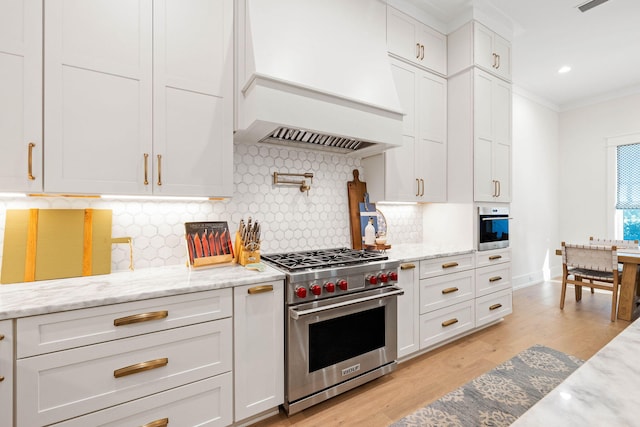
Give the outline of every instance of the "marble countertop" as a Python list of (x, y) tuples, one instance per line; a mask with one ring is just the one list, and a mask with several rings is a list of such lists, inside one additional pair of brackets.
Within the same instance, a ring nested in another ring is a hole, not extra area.
[(284, 274), (268, 266), (263, 272), (247, 269), (238, 265), (192, 270), (183, 265), (179, 265), (119, 272), (103, 275), (12, 284), (0, 285), (0, 320), (83, 308), (193, 292), (203, 291), (284, 279)]
[(521, 416), (511, 425), (517, 427), (560, 426), (564, 427), (575, 426), (638, 426), (638, 385), (640, 381), (640, 368), (637, 355), (640, 344), (640, 320), (636, 320), (597, 353), (588, 360), (557, 387)]
[(386, 253), (390, 258), (399, 260), (404, 262), (415, 261), (423, 259), (435, 258), (449, 256), (472, 253), (475, 252), (472, 248), (464, 246), (454, 245), (440, 245), (424, 243), (416, 243), (414, 244), (392, 244), (391, 249), (386, 250)]

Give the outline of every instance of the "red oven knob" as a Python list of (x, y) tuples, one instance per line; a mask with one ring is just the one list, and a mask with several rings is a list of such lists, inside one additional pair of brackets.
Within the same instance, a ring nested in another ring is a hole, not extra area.
[(369, 284), (373, 285), (377, 284), (378, 279), (377, 276), (373, 275), (371, 275), (367, 277), (367, 282), (368, 280)]
[(295, 291), (297, 297), (300, 298), (306, 298), (307, 292), (307, 290), (303, 287), (297, 287)]
[(389, 280), (393, 281), (397, 281), (398, 279), (398, 275), (396, 271), (393, 271), (389, 272)]
[(317, 296), (321, 295), (322, 291), (322, 289), (319, 285), (315, 284), (314, 284), (310, 286), (311, 293)]
[(331, 282), (329, 282), (325, 284), (324, 287), (326, 291), (331, 293), (335, 292), (335, 284)]
[(344, 291), (348, 290), (348, 282), (345, 280), (343, 279), (338, 281), (338, 287), (343, 291)]
[(384, 273), (382, 273), (378, 275), (378, 277), (381, 283), (385, 283), (388, 282), (388, 275)]

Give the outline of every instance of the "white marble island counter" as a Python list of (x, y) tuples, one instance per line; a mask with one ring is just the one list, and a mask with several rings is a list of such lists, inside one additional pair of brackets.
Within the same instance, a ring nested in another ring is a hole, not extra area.
[(263, 272), (247, 269), (238, 265), (196, 270), (191, 270), (183, 265), (179, 265), (119, 272), (103, 275), (23, 283), (0, 285), (0, 320), (84, 308), (187, 293), (203, 291), (284, 279), (284, 274), (268, 266)]
[(640, 380), (640, 368), (637, 355), (640, 348), (640, 320), (636, 320), (571, 375), (512, 424), (517, 427), (560, 426), (564, 427), (575, 426), (639, 426), (638, 407), (640, 402), (638, 391)]
[(472, 248), (466, 246), (454, 245), (440, 245), (425, 243), (416, 243), (414, 244), (392, 244), (391, 249), (386, 250), (386, 255), (388, 255), (390, 259), (396, 259), (405, 262), (416, 261), (422, 259), (436, 258), (464, 254), (475, 252)]

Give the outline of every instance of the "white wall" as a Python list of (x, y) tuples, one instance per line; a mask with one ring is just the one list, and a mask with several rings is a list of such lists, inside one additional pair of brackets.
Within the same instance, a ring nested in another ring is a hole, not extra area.
[(640, 94), (635, 94), (560, 113), (560, 142), (559, 151), (560, 169), (559, 173), (561, 197), (560, 202), (560, 240), (574, 242), (585, 241), (590, 235), (606, 237), (608, 228), (606, 199), (607, 163), (606, 138), (640, 132)]
[(559, 196), (560, 192), (558, 173), (559, 117), (556, 111), (536, 101), (530, 96), (522, 91), (515, 89), (513, 99), (512, 179), (513, 195), (510, 212), (512, 219), (510, 226), (510, 236), (512, 252), (512, 272), (514, 287), (540, 282), (559, 273), (550, 271), (551, 267), (561, 264), (554, 251), (560, 245), (559, 228)]

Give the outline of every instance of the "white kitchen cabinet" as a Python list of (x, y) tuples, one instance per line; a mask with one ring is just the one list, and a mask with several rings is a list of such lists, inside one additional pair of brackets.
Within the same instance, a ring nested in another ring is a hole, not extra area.
[[(121, 418), (152, 421), (166, 417), (161, 413), (171, 414), (173, 405), (195, 405), (187, 396), (202, 402), (201, 393), (211, 398), (211, 408), (195, 412), (193, 419), (212, 420), (219, 425), (231, 423), (233, 337), (231, 288), (218, 290), (43, 315), (16, 319), (16, 331), (20, 339), (16, 341), (16, 424), (25, 427), (48, 425), (110, 408), (100, 420), (117, 420)], [(160, 409), (146, 397), (223, 375), (227, 375), (192, 392), (173, 392), (164, 398), (168, 404)], [(215, 409), (216, 402), (228, 405), (229, 410)]]
[(0, 191), (41, 193), (43, 184), (42, 167), (43, 142), (42, 135), (42, 1), (34, 0), (13, 1), (9, 0), (0, 0), (0, 153)]
[(426, 313), (432, 311), (460, 302), (466, 301), (474, 298), (475, 294), (474, 281), (474, 274), (473, 270), (469, 270), (460, 272), (447, 274), (427, 279), (420, 280), (420, 313)]
[(398, 339), (398, 359), (420, 350), (420, 342), (419, 325), (420, 303), (418, 265), (413, 262), (401, 263), (398, 275), (398, 286), (404, 290), (404, 294), (397, 297)]
[(488, 72), (509, 82), (512, 76), (511, 67), (511, 46), (510, 42), (477, 21), (470, 21), (452, 33), (448, 35), (448, 67), (449, 75), (452, 76), (472, 66), (477, 66)]
[(274, 409), (284, 402), (284, 285), (282, 281), (277, 281), (252, 285), (234, 287), (234, 382), (235, 404), (235, 422), (241, 421), (265, 411)]
[(458, 335), (473, 329), (475, 324), (475, 304), (473, 299), (462, 302), (427, 313), (420, 316), (420, 327), (421, 349), (425, 349), (446, 341)]
[(447, 93), (447, 83), (445, 79), (406, 63), (392, 58), (391, 67), (401, 105), (404, 113), (403, 122), (403, 145), (380, 154), (363, 159), (362, 163), (368, 185), (368, 192), (372, 201), (444, 202), (447, 198), (447, 115), (446, 111)]
[(475, 301), (475, 318), (476, 327), (480, 327), (495, 321), (499, 320), (505, 316), (512, 313), (512, 290), (511, 288), (478, 297)]
[(45, 191), (54, 193), (147, 194), (194, 196), (230, 196), (232, 192), (232, 92), (232, 4), (224, 1), (188, 0), (141, 0), (116, 4), (97, 0), (67, 2), (53, 0), (45, 2), (45, 69), (44, 80), (45, 102)]
[(392, 7), (387, 6), (387, 48), (390, 53), (401, 58), (440, 74), (446, 77), (447, 71), (447, 40), (446, 36)]
[(13, 335), (12, 320), (4, 320), (0, 322), (0, 426), (9, 426), (13, 425), (13, 381), (14, 361), (13, 357), (14, 351), (14, 342)]

